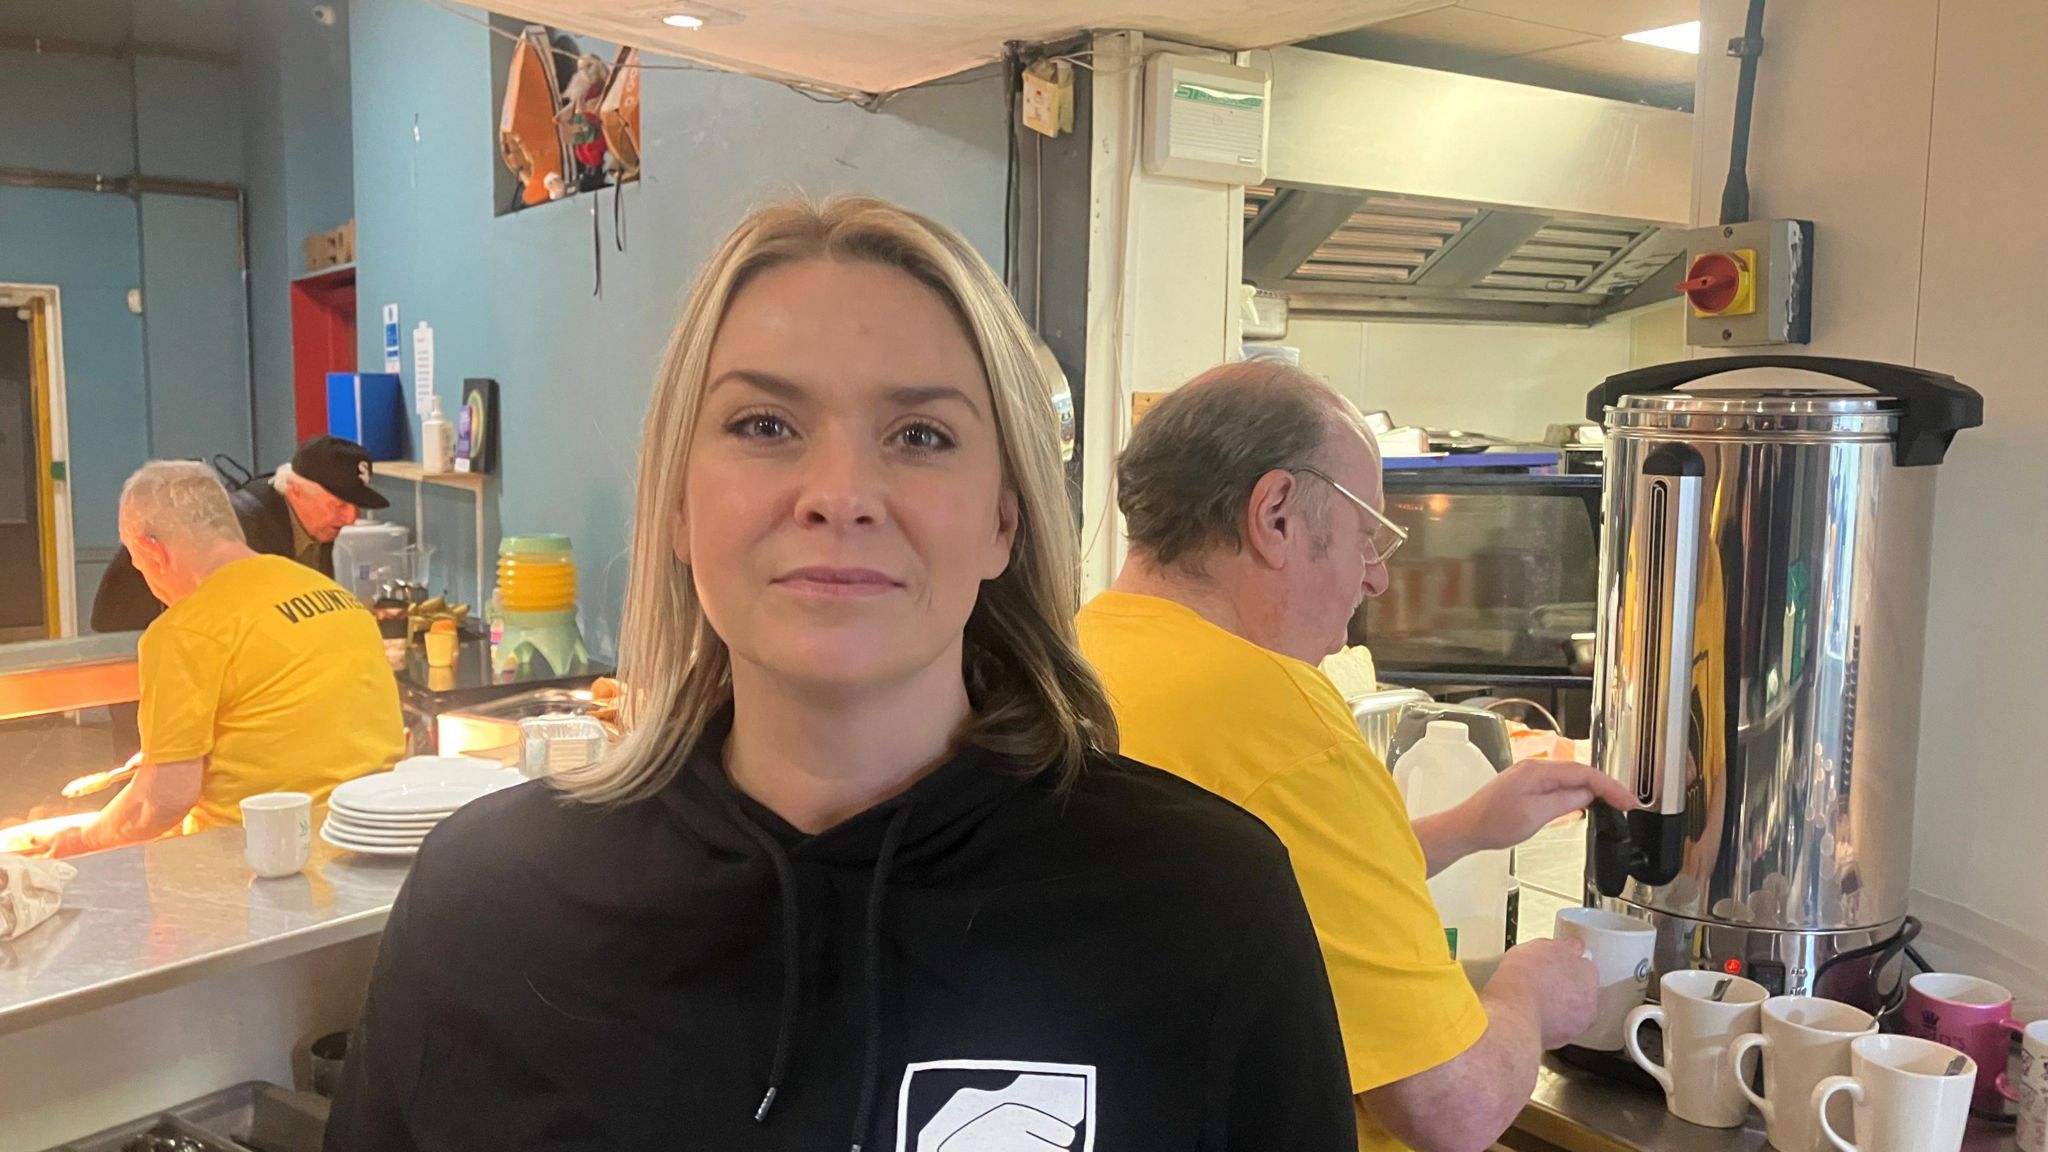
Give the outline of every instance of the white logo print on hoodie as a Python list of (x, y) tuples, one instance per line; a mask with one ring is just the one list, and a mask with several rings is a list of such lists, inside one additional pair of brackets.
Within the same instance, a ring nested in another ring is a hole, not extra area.
[(1085, 1152), (1092, 1150), (1095, 1070), (1092, 1066), (1001, 1061), (956, 1060), (912, 1064), (907, 1068), (900, 1095), (897, 1152)]

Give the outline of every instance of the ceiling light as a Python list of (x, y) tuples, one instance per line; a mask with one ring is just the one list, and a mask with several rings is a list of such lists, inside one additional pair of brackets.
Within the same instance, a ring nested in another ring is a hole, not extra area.
[(1696, 20), (1690, 22), (1623, 35), (1624, 40), (1697, 55), (1699, 51), (1701, 24)]
[(685, 13), (672, 13), (661, 17), (662, 23), (675, 28), (694, 31), (703, 28), (706, 21), (700, 17)]

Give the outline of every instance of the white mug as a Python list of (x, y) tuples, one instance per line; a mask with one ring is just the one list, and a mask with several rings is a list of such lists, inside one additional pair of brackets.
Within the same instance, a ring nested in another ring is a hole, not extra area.
[[(1977, 1075), (1976, 1062), (1952, 1047), (1918, 1037), (1879, 1034), (1855, 1038), (1850, 1044), (1851, 1074), (1825, 1077), (1816, 1087), (1808, 1106), (1826, 1139), (1842, 1152), (1956, 1152), (1961, 1147)], [(1845, 1139), (1833, 1125), (1826, 1109), (1832, 1096), (1846, 1092), (1851, 1096), (1857, 1143)]]
[[(1629, 1056), (1664, 1088), (1669, 1112), (1681, 1120), (1711, 1128), (1739, 1128), (1747, 1114), (1747, 1105), (1727, 1056), (1734, 1038), (1759, 1027), (1759, 1006), (1770, 995), (1763, 986), (1745, 978), (1704, 970), (1666, 972), (1660, 983), (1661, 1003), (1640, 1005), (1627, 1014), (1623, 1037)], [(1664, 1064), (1655, 1064), (1643, 1053), (1639, 1038), (1641, 1026), (1652, 1019), (1662, 1027)]]
[(245, 860), (258, 875), (269, 879), (300, 873), (308, 861), (311, 844), (311, 797), (301, 792), (276, 792), (247, 797), (240, 802), (245, 834)]
[(1601, 909), (1578, 907), (1558, 911), (1554, 936), (1579, 940), (1597, 971), (1598, 988), (1596, 1017), (1592, 1025), (1573, 1041), (1577, 1047), (1610, 1051), (1623, 1047), (1623, 1030), (1628, 1014), (1646, 998), (1656, 931), (1648, 922)]
[[(1819, 1152), (1827, 1147), (1809, 1107), (1814, 1088), (1823, 1078), (1850, 1073), (1850, 1044), (1857, 1036), (1873, 1034), (1878, 1027), (1875, 1018), (1855, 1006), (1817, 997), (1779, 996), (1768, 999), (1760, 1006), (1761, 1030), (1738, 1037), (1729, 1048), (1729, 1063), (1739, 1090), (1758, 1110), (1765, 1122), (1769, 1143), (1782, 1152)], [(1760, 1095), (1750, 1089), (1750, 1075), (1743, 1065), (1747, 1053), (1755, 1049), (1765, 1091)], [(1833, 1118), (1842, 1131), (1843, 1109), (1838, 1109)]]
[(2048, 1019), (2034, 1021), (2025, 1027), (2017, 1073), (2004, 1078), (2018, 1097), (2018, 1112), (2016, 1140), (2020, 1152), (2048, 1152)]

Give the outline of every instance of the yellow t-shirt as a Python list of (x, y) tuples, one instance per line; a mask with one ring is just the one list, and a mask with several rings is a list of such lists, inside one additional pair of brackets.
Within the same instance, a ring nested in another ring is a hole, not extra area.
[[(1450, 949), (1426, 886), (1426, 862), (1391, 776), (1367, 747), (1336, 688), (1315, 667), (1256, 646), (1165, 599), (1109, 591), (1091, 601), (1077, 617), (1082, 648), (1106, 684), (1120, 728), (1122, 754), (1176, 773), (1261, 817), (1286, 846), (1320, 941), (1335, 998), (1354, 1095), (1392, 1083), (1453, 1059), (1479, 1039), (1487, 1024), (1482, 1006)], [(1359, 1108), (1359, 1148), (1383, 1151), (1401, 1146)]]
[(165, 763), (205, 758), (201, 799), (192, 812), (194, 827), (241, 823), (240, 799), (269, 791), (303, 791), (321, 803), (337, 783), (390, 767), (404, 752), (404, 730), (395, 678), (387, 662), (375, 620), (360, 603), (323, 574), (281, 556), (259, 555), (225, 565), (150, 625), (139, 642), (140, 728), (145, 762)]

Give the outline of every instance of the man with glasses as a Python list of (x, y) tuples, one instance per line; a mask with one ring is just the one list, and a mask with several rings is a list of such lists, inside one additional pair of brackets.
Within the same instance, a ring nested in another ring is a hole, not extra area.
[(1343, 646), (1356, 605), (1388, 587), (1386, 561), (1406, 536), (1381, 510), (1383, 491), (1375, 443), (1353, 406), (1304, 372), (1274, 361), (1248, 361), (1206, 372), (1151, 408), (1118, 463), (1118, 503), (1128, 523), (1129, 557), (1112, 588), (1085, 606), (1078, 620), (1082, 646), (1108, 686), (1127, 756), (1167, 769), (1231, 800), (1263, 819), (1287, 846), (1324, 949), (1357, 1103), (1360, 1149), (1478, 1152), (1494, 1142), (1527, 1103), (1540, 1054), (1575, 1037), (1594, 1017), (1595, 974), (1576, 942), (1538, 941), (1509, 950), (1482, 995), (1475, 992), (1451, 953), (1425, 879), (1468, 853), (1518, 844), (1551, 820), (1601, 799), (1626, 809), (1634, 803), (1617, 783), (1585, 766), (1547, 760), (1519, 763), (1459, 808), (1410, 823), (1390, 775), (1366, 746), (1341, 695), (1315, 665)]

